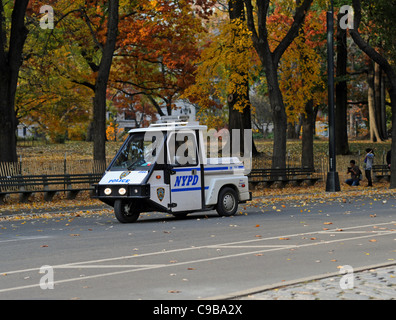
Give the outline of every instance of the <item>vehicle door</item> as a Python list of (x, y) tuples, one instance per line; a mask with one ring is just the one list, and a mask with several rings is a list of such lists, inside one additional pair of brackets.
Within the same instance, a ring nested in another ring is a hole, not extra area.
[(170, 183), (171, 195), (171, 203), (170, 205), (172, 212), (176, 212), (198, 210), (202, 208), (201, 177), (197, 146), (197, 141), (195, 132), (191, 130), (179, 130), (168, 134), (167, 145), (167, 157), (168, 163), (171, 167)]

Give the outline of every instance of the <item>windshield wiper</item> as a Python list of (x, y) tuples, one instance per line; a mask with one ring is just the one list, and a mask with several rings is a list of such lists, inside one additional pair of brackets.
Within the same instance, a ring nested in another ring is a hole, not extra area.
[[(141, 158), (139, 159), (134, 162), (129, 166), (128, 167), (127, 169), (130, 170), (135, 166), (136, 163), (136, 167), (146, 162), (144, 159), (145, 158)], [(142, 161), (141, 162), (141, 163), (138, 162)]]

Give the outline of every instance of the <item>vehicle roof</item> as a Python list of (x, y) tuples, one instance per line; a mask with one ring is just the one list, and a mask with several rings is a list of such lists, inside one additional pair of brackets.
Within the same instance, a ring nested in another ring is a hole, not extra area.
[(201, 125), (197, 122), (166, 122), (164, 123), (160, 123), (152, 124), (147, 128), (139, 128), (130, 130), (129, 133), (134, 133), (152, 131), (167, 131), (188, 130), (207, 130), (207, 126)]

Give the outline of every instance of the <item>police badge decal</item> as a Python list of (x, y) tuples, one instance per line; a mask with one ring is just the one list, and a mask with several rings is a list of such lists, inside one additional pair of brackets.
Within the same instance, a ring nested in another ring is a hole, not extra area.
[(158, 199), (162, 202), (163, 198), (164, 200), (165, 193), (165, 189), (161, 187), (159, 188), (157, 188), (157, 195)]
[(122, 179), (129, 175), (131, 172), (130, 171), (126, 171), (124, 172), (120, 175), (120, 179)]

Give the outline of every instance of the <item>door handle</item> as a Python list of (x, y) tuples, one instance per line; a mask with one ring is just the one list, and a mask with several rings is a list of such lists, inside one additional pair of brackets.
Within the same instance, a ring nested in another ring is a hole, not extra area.
[(197, 169), (192, 169), (192, 175), (197, 175)]

